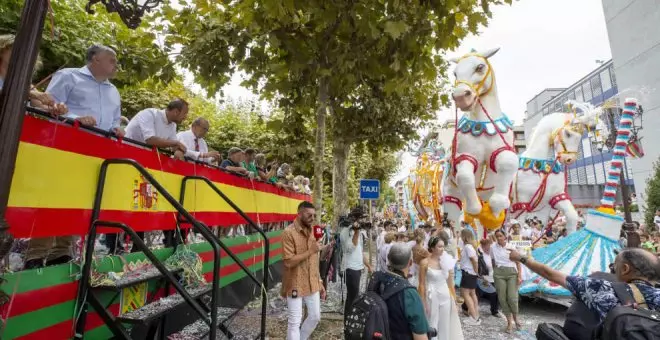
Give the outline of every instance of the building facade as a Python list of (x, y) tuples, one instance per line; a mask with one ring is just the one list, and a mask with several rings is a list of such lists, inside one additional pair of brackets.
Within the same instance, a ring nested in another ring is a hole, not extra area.
[[(527, 112), (524, 124), (524, 130), (527, 136), (532, 136), (533, 130), (543, 116), (556, 112), (566, 112), (564, 105), (569, 100), (575, 100), (581, 102), (588, 102), (596, 106), (600, 105), (618, 94), (617, 78), (614, 72), (614, 65), (611, 60), (602, 64), (594, 70), (573, 84), (563, 89), (554, 88), (544, 90), (527, 103)], [(612, 157), (612, 153), (599, 150), (591, 142), (585, 133), (579, 153), (578, 160), (568, 168), (568, 176), (569, 192), (575, 205), (588, 205), (597, 206), (601, 197), (605, 182), (606, 172)], [(627, 186), (633, 186), (631, 163), (626, 162), (625, 169), (626, 182)]]
[(526, 148), (525, 129), (523, 125), (518, 125), (520, 126), (514, 126), (513, 130), (514, 134), (514, 147), (516, 151), (516, 153), (520, 155), (520, 154), (526, 150)]
[(635, 183), (637, 198), (640, 208), (645, 208), (646, 179), (652, 175), (653, 163), (660, 158), (660, 148), (654, 147), (660, 144), (660, 2), (656, 0), (602, 0), (613, 60), (613, 68), (616, 73), (619, 87), (625, 97), (638, 97), (639, 103), (644, 108), (643, 119), (643, 129), (639, 132), (645, 152), (645, 157), (638, 159), (628, 159), (633, 166), (632, 177)]

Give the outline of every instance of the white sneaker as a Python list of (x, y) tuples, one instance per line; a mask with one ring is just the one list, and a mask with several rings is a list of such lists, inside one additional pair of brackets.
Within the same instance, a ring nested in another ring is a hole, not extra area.
[(481, 319), (474, 319), (473, 317), (469, 317), (465, 319), (464, 322), (466, 325), (475, 326), (477, 326), (481, 324)]

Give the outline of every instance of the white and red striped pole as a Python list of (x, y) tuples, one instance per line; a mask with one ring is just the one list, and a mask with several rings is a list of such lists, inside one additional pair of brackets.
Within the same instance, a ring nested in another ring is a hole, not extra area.
[(626, 154), (626, 148), (631, 134), (631, 130), (633, 125), (634, 117), (637, 111), (637, 100), (633, 98), (626, 98), (623, 111), (618, 126), (616, 139), (613, 151), (613, 155), (609, 169), (607, 173), (605, 188), (599, 211), (614, 214), (614, 205), (616, 197), (617, 188), (618, 188)]

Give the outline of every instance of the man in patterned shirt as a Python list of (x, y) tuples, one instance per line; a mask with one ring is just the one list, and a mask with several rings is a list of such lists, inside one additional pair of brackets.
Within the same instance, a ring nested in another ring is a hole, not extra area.
[[(325, 291), (319, 270), (319, 253), (332, 245), (332, 243), (323, 245), (315, 239), (312, 227), (315, 217), (315, 206), (309, 202), (303, 200), (298, 207), (298, 215), (292, 224), (285, 229), (282, 234), (283, 261), (284, 267), (281, 295), (286, 298), (288, 315), (287, 340), (307, 340), (316, 327), (320, 319), (320, 301), (325, 295)], [(302, 323), (303, 309), (303, 302), (307, 308), (307, 318)]]
[[(589, 309), (597, 313), (601, 321), (605, 318), (608, 312), (622, 303), (615, 293), (612, 282), (584, 277), (576, 276), (569, 276), (548, 266), (521, 255), (516, 250), (510, 250), (510, 259), (523, 264), (531, 270), (548, 280), (566, 288), (577, 298), (584, 302)], [(660, 278), (659, 272), (660, 261), (656, 256), (640, 248), (626, 248), (618, 254), (613, 265), (614, 272), (620, 282), (628, 283), (627, 290), (633, 296), (633, 289), (639, 290), (650, 310), (660, 311), (660, 289), (653, 287)]]

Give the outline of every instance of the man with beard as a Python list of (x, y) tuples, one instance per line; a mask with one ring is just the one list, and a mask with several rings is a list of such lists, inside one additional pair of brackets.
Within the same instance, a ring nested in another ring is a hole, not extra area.
[[(312, 228), (315, 218), (315, 207), (310, 202), (304, 201), (298, 207), (298, 215), (292, 224), (285, 229), (282, 234), (283, 259), (284, 269), (281, 294), (287, 300), (288, 319), (287, 340), (304, 340), (308, 339), (320, 320), (320, 299), (325, 297), (325, 289), (319, 271), (319, 253), (333, 244), (323, 245), (315, 239)], [(303, 301), (307, 309), (307, 318), (302, 323), (303, 307)]]

